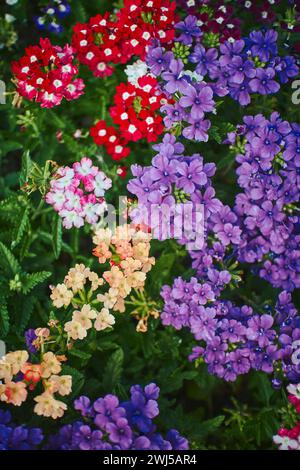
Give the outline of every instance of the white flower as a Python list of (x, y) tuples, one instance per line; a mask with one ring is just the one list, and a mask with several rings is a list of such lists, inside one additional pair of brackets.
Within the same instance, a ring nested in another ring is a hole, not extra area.
[(8, 23), (13, 23), (16, 19), (13, 15), (7, 14), (5, 14), (5, 21)]
[(94, 324), (95, 329), (98, 331), (104, 330), (104, 329), (112, 327), (115, 323), (115, 317), (111, 314), (110, 314), (108, 309), (104, 308), (103, 308), (98, 315), (96, 320)]
[(141, 60), (139, 60), (134, 63), (135, 64), (129, 65), (125, 68), (125, 72), (128, 78), (128, 81), (134, 85), (138, 85), (138, 79), (141, 77), (146, 75), (148, 70), (147, 64)]
[(11, 6), (16, 4), (18, 1), (19, 0), (6, 0), (6, 3)]
[(300, 399), (300, 384), (294, 385), (295, 384), (290, 384), (287, 388), (287, 390), (290, 394), (295, 396), (296, 398)]
[(287, 436), (282, 437), (278, 435), (274, 436), (273, 437), (273, 442), (279, 446), (279, 450), (296, 450), (300, 448), (300, 444), (295, 440), (291, 439)]
[(94, 182), (94, 192), (97, 198), (98, 197), (103, 197), (105, 193), (105, 191), (111, 187), (112, 183), (111, 179), (107, 178), (105, 174), (103, 172), (99, 172), (96, 176)]

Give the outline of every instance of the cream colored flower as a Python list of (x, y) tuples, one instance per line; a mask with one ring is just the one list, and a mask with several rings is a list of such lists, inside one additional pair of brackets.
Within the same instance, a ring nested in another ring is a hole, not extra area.
[(127, 281), (128, 279), (129, 286), (130, 284), (132, 288), (136, 288), (143, 287), (146, 279), (146, 275), (144, 272), (138, 271), (137, 271), (128, 276)]
[(21, 406), (21, 405), (25, 400), (26, 402), (27, 394), (26, 385), (24, 382), (20, 381), (21, 382), (8, 382), (4, 385), (6, 385), (5, 390), (5, 395), (7, 399), (5, 401), (14, 405), (15, 406)]
[(103, 277), (108, 283), (111, 287), (118, 288), (119, 285), (122, 281), (124, 277), (123, 273), (122, 272), (119, 267), (115, 266), (113, 266), (110, 271), (107, 271), (103, 273)]
[(65, 396), (70, 394), (72, 390), (72, 376), (68, 375), (63, 375), (61, 376), (57, 375), (53, 375), (49, 378), (50, 388), (52, 392), (53, 393), (58, 392), (61, 396)]
[(0, 379), (4, 379), (5, 382), (7, 382), (11, 380), (13, 376), (12, 369), (12, 365), (8, 362), (5, 360), (5, 356), (0, 362)]
[(113, 309), (115, 311), (117, 311), (121, 313), (125, 312), (125, 303), (123, 298), (122, 297), (118, 297), (117, 301), (114, 306)]
[(113, 244), (117, 244), (123, 241), (128, 242), (130, 242), (132, 237), (133, 232), (129, 225), (124, 224), (126, 225), (117, 226), (114, 233), (111, 241)]
[(117, 300), (118, 296), (118, 289), (112, 288), (110, 288), (108, 292), (104, 294), (99, 294), (97, 295), (97, 299), (99, 302), (103, 302), (105, 308), (110, 309), (114, 306)]
[(142, 268), (142, 264), (140, 260), (137, 260), (131, 257), (129, 257), (119, 263), (124, 271), (125, 275), (129, 274)]
[(75, 293), (83, 289), (86, 282), (86, 279), (89, 273), (89, 269), (87, 268), (82, 264), (76, 264), (75, 267), (70, 269), (64, 280), (65, 285)]
[(97, 229), (93, 238), (93, 243), (96, 245), (100, 245), (98, 244), (104, 243), (108, 246), (110, 245), (112, 234), (111, 230), (107, 228), (108, 229), (99, 228), (101, 229)]
[(28, 352), (23, 350), (19, 350), (17, 351), (11, 352), (7, 354), (6, 355), (3, 359), (11, 365), (11, 370), (13, 375), (17, 374), (21, 369), (23, 366), (27, 361), (29, 357)]
[(150, 246), (148, 243), (141, 242), (133, 246), (133, 257), (136, 259), (138, 259), (143, 262), (144, 261), (148, 260), (149, 256)]
[(72, 322), (79, 322), (86, 330), (91, 328), (92, 324), (91, 319), (95, 319), (97, 317), (97, 313), (95, 310), (91, 309), (90, 305), (85, 304), (80, 311), (78, 310), (74, 311), (72, 317)]
[(87, 335), (87, 331), (80, 322), (71, 320), (73, 321), (66, 322), (64, 329), (68, 334), (68, 337), (74, 340), (80, 339), (80, 340), (84, 339)]
[(98, 289), (98, 287), (104, 284), (104, 280), (98, 276), (98, 274), (92, 271), (89, 272), (88, 278), (91, 283), (91, 289), (94, 291)]
[(67, 408), (66, 404), (60, 401), (55, 399), (52, 394), (47, 391), (42, 394), (34, 398), (37, 403), (34, 408), (34, 412), (38, 415), (42, 416), (49, 417), (56, 419), (63, 416), (64, 412)]
[(53, 374), (58, 374), (61, 370), (61, 364), (59, 360), (58, 360), (53, 352), (48, 352), (43, 355), (43, 359), (41, 363), (42, 371), (42, 376), (43, 378), (47, 378), (51, 376)]
[(67, 307), (71, 302), (73, 298), (73, 294), (71, 290), (67, 289), (66, 285), (64, 284), (58, 284), (57, 286), (53, 287), (51, 287), (52, 292), (50, 296), (51, 300), (52, 300), (53, 304), (56, 308), (60, 308), (64, 306)]
[(99, 312), (99, 313), (94, 324), (94, 326), (97, 331), (101, 331), (107, 328), (108, 328), (112, 327), (115, 323), (115, 317), (111, 314), (110, 314), (108, 309), (104, 308)]
[(145, 273), (149, 272), (155, 264), (155, 258), (153, 257), (151, 257), (146, 260), (148, 261), (144, 261), (143, 268), (142, 266), (142, 271)]

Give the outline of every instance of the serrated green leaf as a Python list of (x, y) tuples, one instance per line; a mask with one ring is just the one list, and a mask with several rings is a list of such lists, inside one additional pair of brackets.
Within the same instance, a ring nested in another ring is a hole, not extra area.
[(30, 274), (26, 274), (24, 278), (22, 280), (22, 291), (24, 294), (28, 294), (31, 290), (39, 284), (40, 284), (50, 277), (52, 273), (46, 271), (43, 271), (39, 272)]
[(14, 232), (14, 239), (11, 246), (13, 248), (19, 244), (29, 223), (29, 207), (25, 207), (23, 214), (20, 221), (18, 221), (18, 224)]
[(199, 424), (195, 433), (195, 436), (200, 440), (209, 435), (214, 433), (220, 427), (226, 417), (223, 415), (221, 415), (200, 423)]
[(17, 321), (16, 328), (17, 331), (22, 333), (27, 326), (31, 317), (33, 310), (35, 302), (35, 297), (31, 296), (28, 296), (23, 299), (22, 300), (22, 313), (19, 317)]
[(83, 360), (83, 361), (87, 361), (91, 358), (92, 354), (86, 352), (78, 349), (74, 347), (69, 350), (69, 355), (77, 357)]
[(3, 270), (10, 276), (11, 276), (15, 275), (21, 271), (21, 267), (18, 261), (11, 251), (1, 242), (0, 243), (0, 266), (2, 266)]
[(1, 339), (5, 338), (9, 331), (9, 327), (10, 325), (8, 309), (6, 300), (4, 298), (0, 298), (0, 337)]

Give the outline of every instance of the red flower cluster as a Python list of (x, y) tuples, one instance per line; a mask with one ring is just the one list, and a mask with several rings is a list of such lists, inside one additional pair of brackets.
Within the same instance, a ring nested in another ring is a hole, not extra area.
[(90, 68), (95, 76), (99, 77), (110, 76), (113, 72), (113, 64), (123, 63), (124, 64), (128, 62), (132, 56), (145, 57), (146, 49), (152, 39), (157, 38), (162, 44), (171, 41), (174, 37), (175, 11), (176, 3), (171, 0), (125, 0), (123, 8), (113, 17), (108, 13), (90, 18), (89, 23), (75, 25), (72, 43), (78, 54), (79, 61)]
[(114, 100), (115, 106), (110, 108), (110, 114), (114, 123), (119, 128), (107, 127), (105, 121), (100, 121), (92, 128), (90, 133), (97, 145), (105, 145), (108, 154), (115, 160), (119, 160), (128, 156), (130, 151), (126, 144), (131, 141), (137, 141), (141, 139), (146, 138), (148, 142), (155, 142), (164, 129), (163, 120), (161, 116), (157, 113), (162, 104), (168, 103), (166, 97), (158, 89), (158, 82), (154, 77), (148, 76), (139, 77), (137, 86), (131, 83), (122, 83), (116, 88), (116, 92)]
[(74, 49), (67, 44), (62, 48), (51, 44), (50, 40), (40, 38), (40, 46), (34, 46), (28, 47), (25, 51), (25, 56), (21, 58), (19, 62), (12, 62), (12, 68), (18, 93), (29, 100), (39, 102), (43, 108), (51, 108), (60, 104), (63, 98), (70, 100), (76, 99), (83, 94), (83, 90), (85, 86), (83, 80), (79, 78), (75, 78), (78, 72), (78, 68), (74, 64)]

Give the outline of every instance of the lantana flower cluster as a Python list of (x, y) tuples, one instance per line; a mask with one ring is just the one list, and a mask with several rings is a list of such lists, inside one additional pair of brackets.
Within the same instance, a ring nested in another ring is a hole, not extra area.
[[(161, 111), (165, 114), (164, 123), (166, 128), (183, 135), (187, 139), (206, 142), (211, 124), (207, 117), (207, 113), (217, 113), (218, 99), (228, 95), (243, 106), (250, 104), (252, 94), (268, 95), (279, 92), (280, 83), (286, 83), (298, 74), (299, 69), (294, 58), (290, 56), (282, 57), (278, 56), (277, 31), (269, 30), (264, 33), (260, 31), (253, 31), (248, 38), (231, 42), (227, 41), (218, 48), (206, 48), (201, 41), (201, 30), (197, 25), (196, 17), (189, 16), (185, 21), (186, 25), (184, 32), (177, 38), (171, 51), (164, 48), (157, 43), (150, 47), (147, 57), (147, 63), (150, 68), (151, 73), (159, 79), (163, 91), (169, 99), (174, 99), (174, 104), (168, 104), (162, 107)], [(180, 31), (183, 27), (180, 22)]]
[(294, 419), (294, 426), (290, 429), (283, 427), (279, 428), (278, 434), (273, 437), (273, 442), (277, 445), (279, 450), (300, 450), (300, 421), (299, 417), (300, 413), (300, 384), (290, 384), (287, 388), (288, 394), (288, 398), (290, 405), (293, 409)]
[[(39, 415), (56, 419), (62, 416), (67, 408), (66, 404), (56, 398), (55, 394), (65, 396), (71, 394), (72, 378), (70, 375), (60, 375), (62, 369), (61, 362), (64, 358), (56, 356), (53, 352), (49, 351), (41, 355), (41, 359), (40, 363), (28, 363), (29, 355), (26, 349), (7, 353), (0, 361), (0, 379), (4, 379), (4, 383), (0, 384), (0, 401), (17, 406), (21, 406), (26, 400), (28, 396), (28, 390), (33, 392), (36, 388), (43, 389), (42, 393), (34, 397), (35, 405), (34, 412)], [(49, 336), (49, 332), (45, 330), (39, 333), (45, 339)]]
[(71, 167), (67, 166), (61, 167), (56, 171), (50, 182), (50, 189), (46, 196), (46, 202), (52, 205), (62, 219), (64, 228), (70, 229), (74, 226), (78, 228), (83, 226), (85, 222), (92, 224), (96, 224), (105, 211), (107, 207), (104, 197), (106, 191), (111, 187), (112, 182), (98, 167), (94, 166), (91, 159), (85, 157), (79, 162), (75, 162)]
[(166, 96), (159, 91), (157, 80), (150, 76), (145, 75), (140, 77), (135, 82), (122, 83), (117, 86), (114, 100), (115, 106), (110, 108), (110, 115), (115, 126), (108, 126), (105, 121), (101, 120), (91, 129), (90, 133), (97, 145), (104, 145), (108, 154), (115, 160), (121, 160), (129, 155), (130, 150), (127, 146), (129, 142), (135, 142), (145, 138), (148, 142), (157, 141), (158, 137), (164, 130), (163, 120), (158, 111), (162, 105), (167, 103)]
[(44, 39), (40, 38), (39, 46), (32, 46), (27, 48), (25, 52), (25, 56), (21, 58), (19, 62), (12, 62), (12, 70), (17, 91), (19, 95), (33, 101), (40, 103), (42, 108), (51, 108), (60, 104), (64, 98), (69, 101), (77, 99), (83, 94), (83, 90), (85, 86), (82, 79), (76, 77), (78, 73), (78, 69), (74, 62), (74, 50), (71, 46), (67, 45), (63, 47), (52, 45), (49, 39)]
[[(63, 283), (51, 287), (52, 292), (50, 296), (54, 306), (58, 308), (73, 306), (71, 320), (64, 323), (64, 328), (71, 346), (73, 341), (85, 338), (92, 327), (99, 331), (113, 327), (116, 318), (109, 311), (120, 312), (125, 312), (125, 298), (134, 290), (143, 290), (146, 279), (146, 273), (150, 271), (155, 262), (154, 258), (149, 256), (151, 235), (137, 227), (124, 225), (117, 227), (114, 233), (107, 229), (101, 229), (97, 230), (93, 239), (96, 246), (93, 252), (101, 264), (109, 263), (109, 269), (105, 269), (101, 277), (82, 264), (76, 264), (74, 268), (71, 268), (65, 278)], [(137, 327), (138, 331), (145, 331), (145, 318), (138, 318), (139, 322)]]
[(299, 212), (300, 166), (300, 126), (296, 124), (290, 124), (282, 119), (278, 113), (274, 112), (268, 120), (263, 115), (249, 116), (244, 116), (243, 125), (238, 127), (238, 134), (232, 133), (229, 137), (234, 149), (238, 148), (239, 153), (236, 158), (238, 165), (237, 172), (239, 185), (244, 191), (236, 196), (235, 211), (239, 219), (242, 230), (242, 242), (239, 249), (238, 259), (242, 262), (250, 263), (256, 266), (260, 276), (276, 287), (291, 291), (296, 288), (300, 287)]
[(230, 301), (219, 298), (224, 287), (224, 281), (217, 285), (214, 281), (201, 282), (196, 277), (187, 282), (180, 278), (176, 278), (172, 287), (164, 286), (161, 293), (165, 303), (161, 317), (163, 325), (171, 325), (178, 330), (188, 327), (200, 345), (195, 347), (189, 359), (198, 363), (204, 361), (208, 367), (208, 372), (227, 381), (235, 381), (238, 376), (246, 374), (252, 369), (274, 375), (273, 386), (278, 389), (281, 385), (282, 377), (286, 377), (290, 380), (299, 380), (300, 376), (299, 364), (294, 364), (292, 360), (293, 355), (297, 349), (300, 337), (300, 331), (299, 326), (300, 318), (296, 309), (292, 302), (291, 295), (285, 291), (281, 292), (273, 311), (272, 306), (265, 304), (262, 311), (256, 311), (248, 305), (239, 306)]
[(124, 6), (113, 16), (108, 12), (91, 18), (88, 23), (75, 25), (72, 43), (77, 52), (79, 61), (88, 66), (94, 75), (101, 78), (112, 74), (114, 70), (114, 65), (119, 63), (126, 64), (134, 55), (144, 59), (146, 50), (152, 39), (158, 38), (163, 44), (172, 41), (174, 37), (175, 9), (176, 3), (169, 0), (124, 0)]
[(159, 394), (159, 389), (156, 384), (152, 383), (144, 387), (137, 385), (132, 386), (130, 390), (130, 400), (121, 403), (117, 396), (110, 394), (97, 399), (92, 403), (88, 397), (83, 396), (74, 401), (74, 409), (79, 411), (83, 419), (62, 427), (57, 435), (51, 436), (46, 448), (52, 450), (170, 450), (185, 450), (189, 448), (188, 441), (173, 429), (169, 430), (165, 438), (159, 433), (153, 421), (159, 414), (159, 409), (157, 401)]
[(51, 0), (48, 5), (41, 9), (41, 14), (34, 17), (34, 21), (38, 29), (42, 30), (46, 30), (53, 33), (58, 34), (62, 33), (64, 29), (61, 21), (71, 13), (71, 7), (67, 0)]

